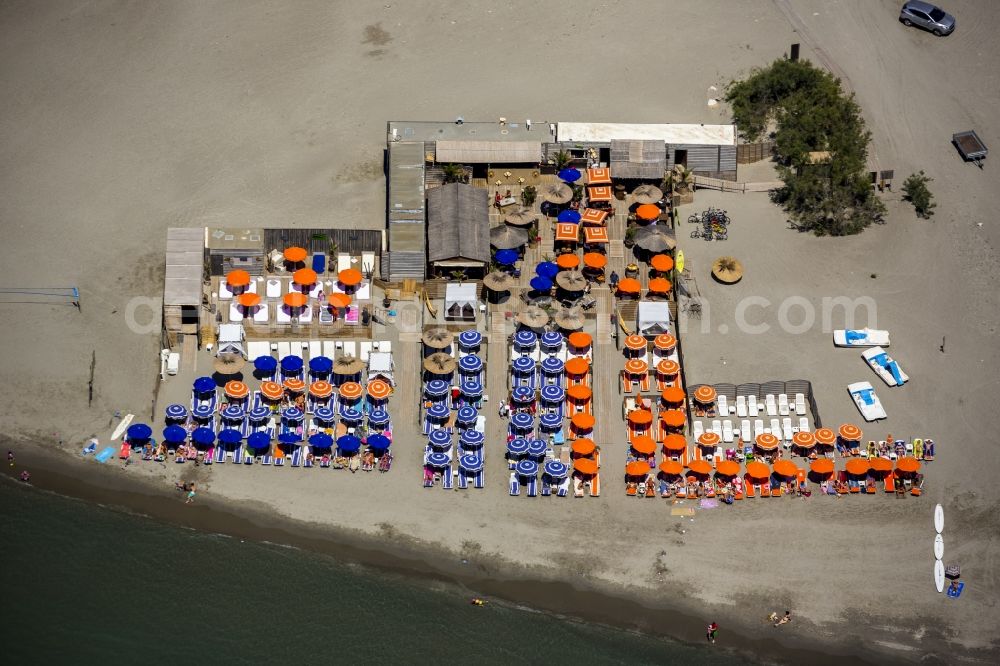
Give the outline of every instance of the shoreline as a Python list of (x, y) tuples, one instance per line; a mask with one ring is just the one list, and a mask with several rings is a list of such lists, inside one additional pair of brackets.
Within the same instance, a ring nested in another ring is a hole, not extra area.
[[(394, 534), (396, 546), (358, 531), (297, 521), (258, 507), (235, 512), (227, 500), (200, 495), (194, 506), (185, 505), (179, 495), (144, 478), (117, 476), (106, 466), (96, 474), (79, 475), (86, 461), (72, 459), (71, 454), (32, 446), (15, 448), (9, 440), (5, 445), (15, 450), (18, 462), (13, 472), (4, 467), (5, 475), (14, 478), (26, 467), (32, 472), (32, 487), (118, 510), (125, 510), (156, 521), (208, 533), (294, 547), (329, 555), (339, 560), (415, 580), (430, 580), (450, 585), (518, 607), (525, 607), (574, 621), (604, 625), (698, 647), (705, 623), (704, 616), (696, 616), (683, 604), (669, 605), (644, 603), (642, 591), (558, 578), (553, 571), (522, 567), (510, 562), (479, 562), (469, 559), (466, 570), (449, 569), (442, 565), (463, 566), (463, 555), (437, 545)], [(846, 656), (862, 664), (909, 663), (899, 654), (852, 651), (839, 644), (825, 644), (826, 651), (816, 650), (817, 640), (806, 641), (796, 636), (753, 638), (752, 633), (758, 629), (721, 609), (711, 614), (725, 629), (726, 640), (718, 649), (763, 663), (840, 664)], [(622, 596), (634, 592), (637, 598)]]

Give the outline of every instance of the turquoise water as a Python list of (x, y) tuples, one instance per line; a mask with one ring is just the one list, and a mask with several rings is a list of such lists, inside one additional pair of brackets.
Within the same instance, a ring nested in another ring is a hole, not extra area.
[(737, 662), (717, 649), (683, 646), (625, 631), (571, 621), (506, 605), (470, 606), (469, 593), (436, 583), (433, 587), (300, 550), (196, 532), (21, 486), (5, 479), (0, 484), (0, 582), (5, 661), (9, 663), (132, 663), (159, 664), (366, 663), (378, 660), (393, 663), (565, 663), (584, 659), (586, 664), (724, 664)]

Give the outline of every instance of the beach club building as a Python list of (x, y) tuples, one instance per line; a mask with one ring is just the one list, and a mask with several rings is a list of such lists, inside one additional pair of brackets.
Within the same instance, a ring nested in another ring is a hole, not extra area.
[[(494, 122), (467, 122), (460, 118), (450, 122), (412, 121), (390, 121), (387, 126), (387, 250), (381, 265), (381, 277), (393, 283), (409, 279), (420, 281), (442, 274), (442, 268), (478, 271), (480, 266), (489, 264), (489, 245), (487, 239), (485, 261), (476, 253), (472, 258), (454, 250), (456, 243), (465, 248), (482, 216), (461, 221), (462, 238), (446, 239), (439, 232), (453, 230), (436, 215), (431, 229), (432, 200), (443, 210), (445, 201), (433, 192), (446, 184), (445, 166), (462, 168), (467, 187), (482, 190), (487, 220), (492, 213), (487, 191), (495, 188), (500, 209), (518, 204), (520, 194), (527, 186), (539, 187), (555, 173), (556, 156), (564, 152), (576, 167), (608, 167), (618, 184), (662, 183), (666, 172), (679, 164), (699, 175), (735, 181), (737, 166), (737, 131), (735, 125), (556, 122), (511, 122), (504, 118)], [(446, 240), (446, 249), (436, 247)], [(500, 221), (489, 220), (487, 227)]]

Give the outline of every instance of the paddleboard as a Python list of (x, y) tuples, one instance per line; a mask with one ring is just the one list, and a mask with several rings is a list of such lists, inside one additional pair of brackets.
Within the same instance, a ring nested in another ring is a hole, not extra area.
[(934, 554), (936, 559), (940, 561), (942, 559), (944, 550), (943, 536), (941, 534), (937, 534), (934, 541)]
[(675, 266), (678, 273), (683, 273), (685, 263), (685, 259), (684, 254), (682, 250), (678, 249), (676, 253), (675, 262)]
[(113, 441), (122, 436), (134, 418), (134, 414), (127, 414), (119, 423), (110, 438)]
[(934, 566), (934, 577), (936, 588), (939, 593), (943, 592), (945, 583), (945, 571), (943, 563), (941, 560), (936, 560)]
[(944, 514), (942, 505), (937, 504), (934, 511), (934, 523), (936, 532), (939, 534), (943, 532), (944, 524)]

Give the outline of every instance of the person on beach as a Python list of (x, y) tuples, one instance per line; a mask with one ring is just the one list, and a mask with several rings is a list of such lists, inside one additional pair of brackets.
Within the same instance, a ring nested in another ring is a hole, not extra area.
[(10, 467), (14, 467), (15, 460), (15, 456), (13, 451), (12, 450), (8, 450), (7, 459), (8, 457), (8, 462)]
[(791, 618), (790, 611), (786, 610), (785, 614), (779, 621), (774, 624), (775, 627), (791, 622)]
[(196, 494), (195, 483), (192, 482), (189, 489), (187, 494), (187, 498), (184, 504), (189, 504), (193, 503)]
[(20, 480), (25, 483), (30, 483), (31, 477), (30, 473), (26, 470), (25, 470), (21, 472), (20, 476)]
[(707, 630), (707, 640), (713, 644), (715, 644), (718, 631), (718, 624), (713, 621), (708, 625)]

